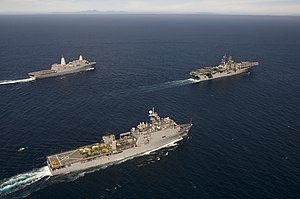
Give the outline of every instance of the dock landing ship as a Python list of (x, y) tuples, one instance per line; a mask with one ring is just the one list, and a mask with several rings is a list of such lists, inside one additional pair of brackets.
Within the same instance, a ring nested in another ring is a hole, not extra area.
[(102, 136), (100, 142), (76, 148), (76, 149), (52, 155), (46, 157), (47, 161), (47, 165), (52, 175), (65, 174), (103, 165), (107, 165), (125, 159), (136, 157), (145, 153), (157, 150), (166, 146), (172, 143), (177, 142), (188, 136), (188, 133), (192, 125), (191, 123), (185, 124), (178, 124), (173, 120), (168, 117), (162, 118), (152, 108), (149, 112), (150, 123), (140, 122), (138, 126), (131, 128), (130, 132), (121, 133), (119, 139), (116, 139), (115, 134), (109, 134)]
[(61, 62), (60, 64), (56, 63), (57, 64), (52, 64), (51, 69), (47, 70), (44, 70), (33, 72), (28, 73), (29, 77), (31, 78), (38, 79), (52, 77), (64, 75), (68, 74), (75, 73), (83, 71), (88, 71), (94, 69), (96, 62), (90, 62), (86, 60), (80, 55), (78, 60), (75, 60), (66, 64), (65, 59), (64, 57), (61, 58)]
[(214, 79), (231, 76), (247, 72), (249, 72), (252, 67), (259, 65), (259, 63), (257, 62), (248, 62), (250, 61), (236, 62), (234, 61), (231, 56), (223, 56), (221, 63), (217, 66), (212, 66), (206, 67), (191, 71), (189, 76), (193, 79), (197, 80), (198, 82), (203, 81)]

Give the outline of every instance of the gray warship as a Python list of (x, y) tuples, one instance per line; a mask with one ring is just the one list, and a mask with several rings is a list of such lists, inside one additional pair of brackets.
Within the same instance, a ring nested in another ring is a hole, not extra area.
[(29, 77), (34, 79), (38, 79), (52, 77), (58, 76), (85, 71), (93, 70), (96, 64), (96, 62), (90, 62), (84, 59), (83, 59), (82, 55), (80, 55), (78, 60), (75, 60), (66, 64), (65, 59), (63, 56), (61, 59), (61, 63), (52, 64), (51, 69), (32, 72), (28, 73)]
[(115, 134), (105, 134), (100, 142), (76, 148), (76, 149), (52, 155), (46, 157), (47, 161), (47, 165), (52, 175), (56, 175), (65, 174), (103, 165), (106, 165), (142, 155), (162, 148), (179, 141), (188, 136), (188, 133), (192, 125), (191, 123), (185, 124), (178, 124), (173, 120), (168, 117), (162, 118), (152, 108), (149, 112), (150, 123), (140, 122), (138, 126), (131, 128), (130, 132), (121, 133), (119, 139), (116, 139)]
[(252, 67), (259, 65), (259, 63), (257, 62), (244, 61), (240, 62), (235, 62), (231, 56), (228, 56), (224, 55), (222, 59), (220, 64), (217, 66), (210, 66), (201, 68), (190, 72), (190, 77), (193, 79), (197, 80), (198, 82), (203, 81), (214, 79), (231, 76), (247, 72), (249, 72)]

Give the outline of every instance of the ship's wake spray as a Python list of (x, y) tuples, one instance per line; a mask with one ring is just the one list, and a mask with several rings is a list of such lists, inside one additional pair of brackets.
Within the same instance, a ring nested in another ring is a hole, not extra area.
[(21, 83), (33, 81), (36, 79), (34, 77), (30, 77), (30, 78), (23, 79), (13, 80), (2, 80), (0, 81), (0, 85), (12, 84)]
[(15, 176), (1, 180), (0, 183), (0, 197), (3, 196), (3, 197), (7, 195), (12, 193), (30, 186), (31, 185), (35, 183), (48, 176), (49, 176), (50, 178), (51, 174), (48, 167), (46, 166), (43, 167), (38, 169), (35, 169), (29, 172), (25, 173), (19, 174)]
[(153, 163), (160, 160), (160, 157), (166, 156), (166, 152), (160, 153), (154, 153), (163, 148), (171, 148), (177, 147), (178, 143), (181, 139), (179, 139), (156, 149), (132, 157), (121, 159), (119, 161), (106, 165), (105, 165), (88, 170), (80, 172), (72, 173), (66, 175), (58, 176), (51, 177), (51, 174), (47, 166), (24, 173), (16, 175), (12, 177), (0, 180), (0, 198), (6, 198), (4, 197), (14, 198), (18, 198), (25, 197), (29, 195), (34, 192), (44, 188), (52, 184), (63, 182), (69, 182), (74, 181), (90, 173), (105, 169), (110, 166), (120, 164), (124, 162), (135, 158), (139, 156), (147, 156), (151, 155), (151, 154), (155, 156), (155, 161), (153, 161), (153, 158), (141, 160), (138, 163), (137, 167), (140, 167), (140, 163), (144, 166), (149, 165), (147, 164)]
[(177, 80), (160, 83), (155, 84), (151, 85), (142, 86), (127, 88), (129, 89), (121, 89), (113, 90), (108, 93), (107, 94), (102, 96), (103, 97), (103, 101), (110, 100), (111, 100), (112, 97), (117, 97), (123, 96), (125, 97), (131, 95), (137, 95), (142, 93), (146, 93), (158, 91), (166, 89), (170, 89), (176, 87), (184, 86), (185, 85), (192, 84), (200, 82), (199, 80), (194, 80), (196, 79), (188, 78), (190, 79)]
[[(171, 81), (160, 84), (156, 84), (148, 86), (141, 86), (137, 88), (143, 92), (149, 92), (166, 89), (170, 88), (177, 87), (185, 85), (200, 82), (197, 80), (195, 80), (191, 78), (188, 79)], [(13, 80), (0, 80), (0, 85), (14, 84), (21, 83), (30, 82), (35, 80), (34, 76), (29, 78)], [(90, 68), (87, 70), (94, 70), (94, 68)]]
[(197, 83), (200, 81), (195, 79), (189, 78), (190, 79), (179, 80), (171, 81), (159, 84), (156, 84), (148, 86), (143, 86), (137, 87), (143, 92), (149, 92), (161, 90), (171, 88), (177, 87), (190, 84)]

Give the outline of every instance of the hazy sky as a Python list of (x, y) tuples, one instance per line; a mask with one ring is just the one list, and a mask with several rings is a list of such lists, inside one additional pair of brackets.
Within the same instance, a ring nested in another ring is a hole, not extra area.
[(300, 0), (0, 0), (0, 13), (28, 13), (65, 12), (69, 12), (89, 10), (110, 11), (148, 12), (184, 13), (205, 12), (229, 14), (255, 14), (278, 15), (300, 15)]

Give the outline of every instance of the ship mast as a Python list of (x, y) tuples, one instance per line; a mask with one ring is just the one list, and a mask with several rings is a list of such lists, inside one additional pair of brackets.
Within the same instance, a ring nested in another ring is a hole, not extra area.
[(226, 71), (227, 70), (228, 70), (226, 62), (226, 53), (222, 58), (221, 63)]
[(61, 65), (66, 65), (65, 59), (62, 55), (61, 60)]
[(149, 111), (149, 116), (151, 123), (151, 124), (156, 125), (160, 122), (160, 118), (156, 112), (155, 113), (154, 107), (153, 109)]

